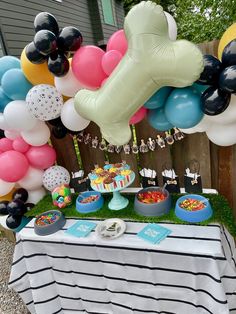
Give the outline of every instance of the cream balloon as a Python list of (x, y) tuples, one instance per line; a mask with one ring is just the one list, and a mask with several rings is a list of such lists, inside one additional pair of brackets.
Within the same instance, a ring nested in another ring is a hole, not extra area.
[(35, 146), (41, 146), (47, 143), (50, 137), (50, 130), (46, 124), (44, 123), (46, 122), (40, 121), (38, 119), (38, 121), (35, 127), (29, 131), (25, 131), (21, 132), (21, 135), (24, 140), (30, 145)]
[(34, 190), (39, 188), (42, 187), (43, 183), (43, 177), (44, 171), (42, 170), (31, 167), (30, 166), (26, 174), (22, 179), (18, 181), (18, 184), (23, 188), (27, 190)]
[(175, 20), (172, 15), (167, 12), (164, 11), (164, 13), (167, 19), (168, 26), (168, 30), (169, 38), (174, 41), (175, 39), (176, 41), (177, 35), (177, 25)]
[(188, 134), (193, 134), (197, 132), (206, 132), (211, 126), (212, 122), (208, 120), (208, 117), (210, 116), (204, 115), (202, 119), (198, 124), (191, 128), (185, 129), (180, 129), (183, 133)]
[(4, 113), (0, 113), (0, 129), (5, 130), (10, 130), (11, 128), (7, 123), (5, 118), (3, 114)]
[(159, 89), (164, 86), (182, 87), (191, 86), (199, 77), (203, 69), (203, 59), (202, 54), (198, 48), (193, 44), (185, 40), (173, 41), (169, 39), (167, 19), (163, 11), (162, 7), (150, 1), (143, 1), (131, 9), (125, 18), (124, 29), (128, 44), (128, 50), (125, 55), (102, 87), (97, 91), (80, 90), (75, 97), (75, 107), (77, 112), (86, 119), (93, 121), (99, 126), (104, 137), (109, 143), (116, 145), (122, 145), (128, 143), (131, 137), (131, 132), (129, 124), (129, 120), (148, 99)]
[(27, 203), (37, 204), (46, 194), (46, 190), (42, 187), (39, 188), (34, 190), (29, 190), (28, 192), (28, 196)]
[(6, 130), (5, 129), (4, 134), (6, 138), (14, 140), (15, 139), (18, 137), (20, 137), (20, 133), (19, 131), (11, 130)]
[(213, 116), (208, 116), (208, 121), (210, 121), (213, 123), (225, 124), (225, 125), (233, 123), (236, 123), (236, 96), (233, 94), (231, 94), (231, 98), (229, 106), (227, 107), (225, 111), (220, 114)]
[(206, 132), (207, 135), (210, 141), (217, 145), (222, 146), (230, 146), (236, 144), (236, 123), (227, 125), (212, 124), (211, 126)]
[(61, 120), (65, 127), (73, 131), (80, 131), (84, 129), (89, 125), (90, 121), (87, 120), (81, 117), (76, 111), (74, 105), (74, 98), (72, 98), (65, 102), (61, 112)]
[(58, 91), (63, 95), (69, 97), (74, 97), (78, 91), (84, 88), (77, 79), (73, 73), (72, 69), (70, 68), (69, 72), (63, 77), (55, 77), (54, 80), (55, 86)]
[(3, 114), (7, 124), (11, 127), (9, 128), (12, 129), (20, 131), (28, 131), (32, 129), (36, 125), (37, 121), (34, 117), (32, 117), (27, 108), (26, 103), (25, 101), (21, 100), (16, 100), (7, 104), (7, 105), (4, 110)]
[(15, 183), (3, 181), (4, 180), (0, 179), (0, 197), (7, 195), (14, 187), (15, 185)]

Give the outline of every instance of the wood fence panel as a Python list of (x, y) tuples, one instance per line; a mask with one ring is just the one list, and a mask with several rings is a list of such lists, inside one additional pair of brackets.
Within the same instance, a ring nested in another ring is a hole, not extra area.
[(233, 188), (232, 184), (233, 180), (232, 176), (233, 174), (233, 169), (235, 166), (233, 163), (233, 146), (228, 146), (230, 147), (219, 147), (218, 153), (219, 167), (219, 175), (218, 186), (219, 192), (227, 198), (231, 206), (233, 206)]
[(210, 143), (210, 147), (211, 165), (211, 187), (218, 190), (219, 188), (218, 184), (219, 180), (219, 155), (218, 150), (219, 152), (219, 146), (216, 145), (211, 142)]

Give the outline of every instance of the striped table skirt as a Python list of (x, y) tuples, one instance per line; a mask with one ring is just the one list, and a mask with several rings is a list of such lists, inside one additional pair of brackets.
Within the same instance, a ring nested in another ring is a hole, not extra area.
[(68, 219), (64, 229), (52, 235), (42, 237), (35, 234), (33, 227), (34, 219), (18, 234), (11, 271), (9, 286), (19, 293), (31, 313), (43, 314), (70, 313), (119, 314), (161, 313), (196, 314), (208, 313), (215, 314), (236, 314), (236, 252), (233, 238), (223, 226), (216, 224), (206, 226), (186, 225), (179, 225), (168, 223), (159, 223), (173, 232), (158, 245), (153, 245), (140, 239), (136, 234), (147, 224), (134, 222), (127, 222), (127, 229), (123, 236), (114, 240), (101, 240), (94, 231), (87, 238), (78, 238), (65, 234), (65, 230), (78, 220)]

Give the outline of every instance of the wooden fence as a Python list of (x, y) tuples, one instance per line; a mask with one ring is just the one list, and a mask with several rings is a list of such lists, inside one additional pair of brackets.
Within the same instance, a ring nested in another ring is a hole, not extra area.
[[(133, 154), (125, 154), (124, 151), (118, 154), (100, 150), (99, 148), (95, 148), (78, 141), (78, 146), (81, 160), (79, 164), (75, 151), (74, 139), (68, 135), (63, 139), (56, 139), (52, 136), (51, 140), (57, 152), (57, 163), (65, 167), (71, 172), (78, 171), (82, 167), (86, 174), (93, 168), (95, 164), (103, 165), (106, 160), (113, 163), (125, 160), (130, 164), (132, 168), (136, 173), (136, 179), (133, 186), (140, 186), (140, 178), (137, 171), (142, 168), (150, 168), (157, 171), (159, 183), (162, 184), (162, 167), (166, 162), (174, 168), (180, 179), (180, 185), (183, 186), (183, 182), (184, 170), (187, 162), (193, 159), (197, 159), (200, 164), (200, 171), (204, 188), (215, 188), (228, 199), (235, 212), (236, 218), (236, 145), (229, 147), (220, 147), (210, 142), (204, 132), (190, 135), (186, 135), (184, 139), (176, 142), (172, 145), (168, 145), (164, 148), (159, 147), (152, 152)], [(158, 134), (163, 135), (163, 132), (158, 132), (149, 125), (146, 119), (135, 125), (136, 142), (140, 145), (141, 139), (148, 140), (148, 138), (156, 139)], [(213, 42), (200, 44), (199, 47), (204, 54), (211, 54), (217, 56), (218, 40)], [(90, 123), (85, 132), (93, 137), (97, 136), (100, 141), (102, 138), (99, 129), (94, 123)]]

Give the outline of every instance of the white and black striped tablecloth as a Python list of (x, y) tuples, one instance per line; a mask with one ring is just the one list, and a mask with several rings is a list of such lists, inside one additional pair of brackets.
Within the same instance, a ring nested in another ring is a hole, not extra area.
[(147, 224), (132, 222), (127, 222), (127, 230), (123, 236), (115, 240), (101, 240), (94, 231), (86, 238), (78, 238), (67, 235), (63, 232), (77, 221), (69, 218), (63, 230), (49, 236), (43, 237), (35, 235), (32, 221), (18, 235), (11, 272), (9, 285), (20, 294), (31, 313), (44, 314), (69, 313), (118, 314), (162, 313), (193, 314), (202, 314), (206, 313), (219, 314), (236, 313), (236, 254), (234, 240), (223, 226), (215, 224), (204, 227), (192, 225), (178, 225), (167, 223), (160, 224), (170, 229), (172, 233), (158, 245), (152, 245), (140, 239), (135, 235)]

